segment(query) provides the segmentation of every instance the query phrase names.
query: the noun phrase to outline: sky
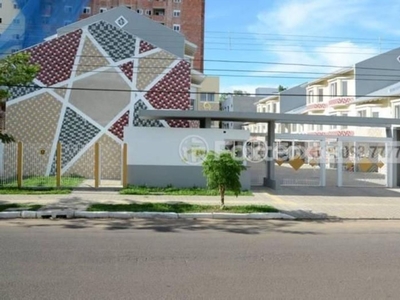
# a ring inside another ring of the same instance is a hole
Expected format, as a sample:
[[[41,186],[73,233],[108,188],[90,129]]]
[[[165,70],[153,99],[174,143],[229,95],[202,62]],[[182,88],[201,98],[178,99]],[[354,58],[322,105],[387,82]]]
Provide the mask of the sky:
[[[400,14],[400,1],[396,0],[251,0],[244,1],[231,0],[206,0],[205,49],[205,74],[220,77],[220,91],[224,93],[240,89],[254,94],[256,87],[272,87],[276,88],[280,85],[290,87],[307,82],[341,68],[350,66],[358,62],[387,51],[400,47],[400,28],[398,19]]]

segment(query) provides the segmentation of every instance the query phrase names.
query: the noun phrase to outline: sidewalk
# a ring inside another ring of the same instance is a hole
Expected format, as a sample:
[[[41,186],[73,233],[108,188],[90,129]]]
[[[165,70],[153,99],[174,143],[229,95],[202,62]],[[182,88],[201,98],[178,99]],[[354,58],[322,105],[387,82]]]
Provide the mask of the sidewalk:
[[[328,188],[297,187],[289,188],[279,191],[274,191],[263,189],[255,190],[253,196],[242,196],[238,197],[230,196],[225,197],[225,205],[270,205],[276,208],[281,212],[300,219],[400,219],[400,189],[380,189]],[[219,205],[219,196],[180,196],[154,195],[150,196],[132,195],[121,195],[117,192],[99,191],[75,191],[68,195],[0,195],[0,203],[33,203],[43,205],[50,209],[65,209],[84,210],[92,203],[115,204],[127,204],[132,203],[155,202],[173,203],[180,202],[195,204],[210,204]]]
[[[211,204],[218,205],[220,204],[220,200],[219,196],[180,196],[158,195],[121,195],[117,192],[103,191],[74,191],[70,194],[66,195],[0,195],[0,203],[34,203],[44,205],[50,208],[68,208],[81,210],[86,208],[91,204],[97,203],[108,204],[124,204],[150,202],[161,202],[166,203],[183,202],[193,204]],[[269,204],[265,196],[255,194],[254,196],[239,196],[241,197],[229,196],[225,196],[225,204],[230,205]]]

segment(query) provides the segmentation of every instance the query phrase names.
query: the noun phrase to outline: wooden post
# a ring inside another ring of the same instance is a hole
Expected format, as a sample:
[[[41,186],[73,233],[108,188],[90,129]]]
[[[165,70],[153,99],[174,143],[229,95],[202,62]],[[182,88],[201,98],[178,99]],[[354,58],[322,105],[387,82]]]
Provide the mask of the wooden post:
[[[18,188],[21,188],[23,183],[23,146],[22,142],[18,142],[17,147],[17,180]]]
[[[57,188],[60,188],[61,186],[61,175],[62,157],[62,147],[61,142],[58,142],[57,145],[57,149],[56,166],[56,184]]]
[[[126,143],[123,144],[122,159],[122,184],[123,188],[126,188],[128,185],[128,148]]]
[[[95,188],[98,188],[100,184],[100,146],[98,142],[96,142],[94,146],[94,152],[95,150],[94,157],[94,174]]]

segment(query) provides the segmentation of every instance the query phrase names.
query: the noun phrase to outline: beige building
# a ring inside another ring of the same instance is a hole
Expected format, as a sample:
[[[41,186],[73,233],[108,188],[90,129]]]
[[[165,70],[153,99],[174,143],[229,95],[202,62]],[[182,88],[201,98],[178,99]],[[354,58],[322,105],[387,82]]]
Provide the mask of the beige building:
[[[219,77],[205,76],[201,84],[197,85],[192,84],[192,105],[194,110],[198,110],[202,111],[206,110],[211,111],[219,111],[220,109],[219,95],[220,87],[220,81]],[[219,128],[219,121],[213,122],[212,127]]]

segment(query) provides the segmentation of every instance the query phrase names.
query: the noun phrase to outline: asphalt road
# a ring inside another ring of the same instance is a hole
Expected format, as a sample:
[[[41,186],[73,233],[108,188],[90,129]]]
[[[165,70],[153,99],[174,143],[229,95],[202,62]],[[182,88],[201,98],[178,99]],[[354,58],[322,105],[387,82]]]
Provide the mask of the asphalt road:
[[[400,292],[400,235],[400,221],[371,221],[323,223],[268,221],[172,221],[48,220],[30,220],[0,221],[0,299],[136,299],[331,299],[398,299]]]

